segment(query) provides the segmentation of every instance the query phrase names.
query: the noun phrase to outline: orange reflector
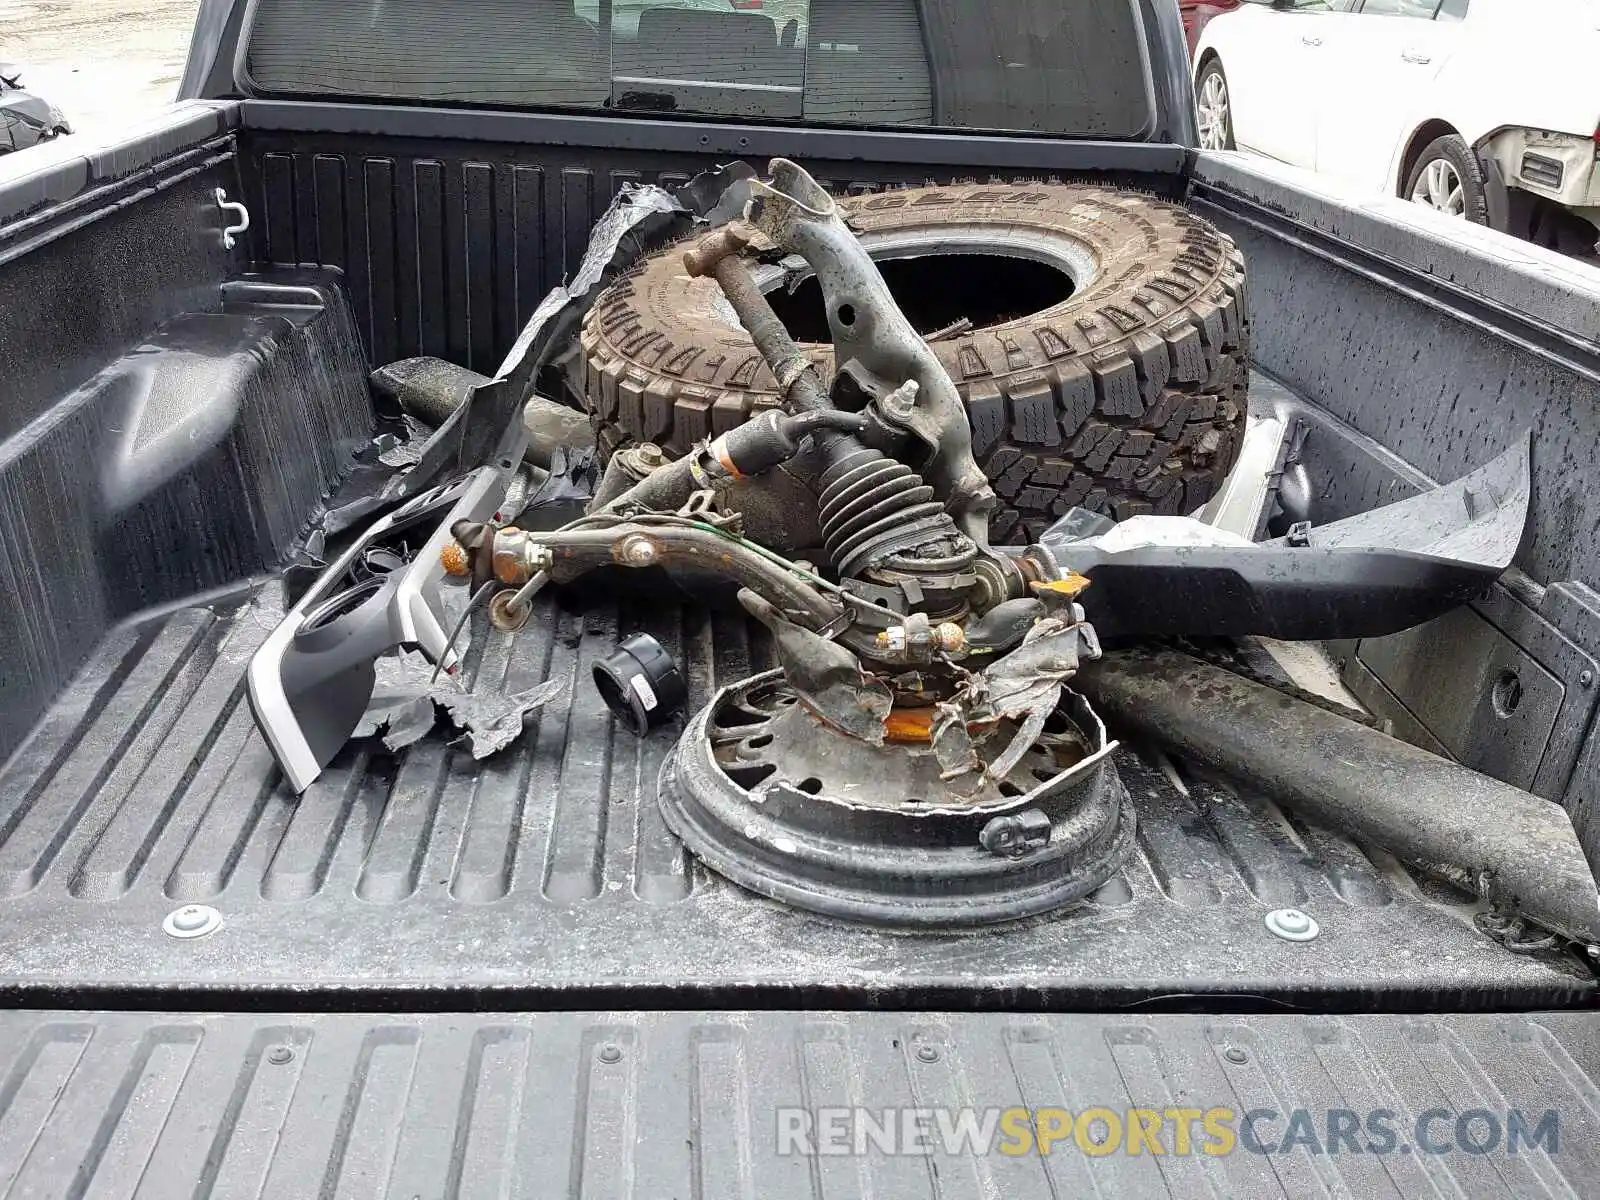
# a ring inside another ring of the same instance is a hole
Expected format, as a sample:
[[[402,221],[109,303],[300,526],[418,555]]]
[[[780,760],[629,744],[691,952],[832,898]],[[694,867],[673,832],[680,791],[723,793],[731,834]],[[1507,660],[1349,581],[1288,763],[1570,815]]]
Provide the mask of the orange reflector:
[[[901,743],[931,743],[931,733],[935,710],[931,707],[913,708],[897,708],[890,711],[885,724],[887,741]]]
[[[1091,582],[1089,578],[1071,572],[1066,579],[1032,584],[1034,591],[1047,590],[1060,594],[1068,598],[1074,598],[1088,588]]]

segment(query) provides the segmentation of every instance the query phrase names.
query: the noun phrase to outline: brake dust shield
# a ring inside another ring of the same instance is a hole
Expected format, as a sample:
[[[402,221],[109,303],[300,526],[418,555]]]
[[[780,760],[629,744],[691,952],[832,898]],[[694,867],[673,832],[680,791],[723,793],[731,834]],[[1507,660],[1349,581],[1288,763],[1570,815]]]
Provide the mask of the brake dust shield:
[[[804,706],[777,670],[725,687],[691,721],[661,770],[660,805],[669,826],[708,867],[753,891],[797,907],[839,917],[913,927],[976,926],[1043,913],[1082,900],[1120,869],[1133,845],[1134,813],[1109,754],[1115,747],[1085,700],[1067,690],[1030,747],[998,779],[987,773],[970,796],[959,795],[942,777],[930,745],[889,742],[878,747],[834,729]],[[1006,722],[984,744],[980,757],[991,766],[1012,742],[1017,726]]]

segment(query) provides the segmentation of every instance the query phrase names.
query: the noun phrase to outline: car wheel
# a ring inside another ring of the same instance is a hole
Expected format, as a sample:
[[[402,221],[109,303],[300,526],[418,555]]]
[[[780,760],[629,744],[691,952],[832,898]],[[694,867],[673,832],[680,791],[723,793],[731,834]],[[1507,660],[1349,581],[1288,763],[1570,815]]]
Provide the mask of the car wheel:
[[[1200,146],[1205,149],[1218,150],[1236,149],[1231,114],[1231,99],[1225,74],[1219,60],[1211,59],[1202,70],[1196,85],[1196,99]]]
[[[1482,225],[1488,224],[1485,180],[1479,163],[1464,139],[1456,135],[1446,135],[1428,144],[1420,154],[1408,177],[1403,194],[1416,203]]]

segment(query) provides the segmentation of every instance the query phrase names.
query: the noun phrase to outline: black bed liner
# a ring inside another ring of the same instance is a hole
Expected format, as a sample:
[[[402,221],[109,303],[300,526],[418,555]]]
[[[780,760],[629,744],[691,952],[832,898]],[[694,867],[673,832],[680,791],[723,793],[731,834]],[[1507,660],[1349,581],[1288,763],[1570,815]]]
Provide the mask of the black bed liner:
[[[741,618],[640,598],[603,599],[581,612],[548,604],[520,637],[494,636],[468,660],[516,691],[550,675],[569,685],[514,748],[480,765],[439,732],[397,756],[370,738],[350,744],[311,791],[296,799],[283,783],[243,698],[243,667],[281,612],[281,586],[265,581],[250,591],[120,628],[106,639],[0,778],[0,986],[21,1002],[91,1006],[364,1008],[535,1007],[1057,1007],[1176,1003],[1196,992],[1265,996],[1307,1008],[1546,1007],[1583,1003],[1594,995],[1594,975],[1566,956],[1512,954],[1476,931],[1463,898],[1415,879],[1395,862],[1179,765],[1170,774],[1124,750],[1117,761],[1141,821],[1137,858],[1088,905],[1066,914],[958,936],[901,935],[810,916],[755,897],[695,866],[664,826],[654,800],[656,774],[676,732],[662,729],[643,742],[614,726],[589,677],[589,662],[635,628],[656,634],[688,665],[696,704],[714,687],[771,665],[762,632]],[[225,925],[197,942],[166,937],[161,918],[187,902],[215,906]],[[1276,906],[1302,906],[1322,923],[1317,941],[1292,945],[1267,932],[1262,916]]]
[[[733,1012],[711,1014],[621,1012],[413,1016],[16,1013],[0,1016],[0,1195],[519,1196],[781,1198],[824,1196],[1050,1197],[1075,1195],[1268,1196],[1570,1196],[1591,1194],[1600,1165],[1596,1015],[1546,1012],[1511,1016],[1158,1016]],[[778,1155],[778,1109],[1060,1107],[1075,1113],[1091,1107],[1271,1109],[1282,1116],[1256,1118],[1259,1144],[1280,1146],[1296,1108],[1325,1131],[1327,1109],[1392,1110],[1398,1138],[1393,1153],[1289,1153],[1179,1156],[1169,1130],[1163,1155],[1087,1157],[1068,1141],[1050,1154],[816,1157]],[[1497,1113],[1502,1137],[1491,1155],[1454,1148],[1452,1120],[1433,1118],[1426,1128],[1430,1142],[1451,1152],[1425,1156],[1409,1145],[1419,1117],[1433,1109]],[[1557,1113],[1556,1141],[1505,1153],[1507,1111],[1520,1109],[1531,1130],[1549,1109]]]

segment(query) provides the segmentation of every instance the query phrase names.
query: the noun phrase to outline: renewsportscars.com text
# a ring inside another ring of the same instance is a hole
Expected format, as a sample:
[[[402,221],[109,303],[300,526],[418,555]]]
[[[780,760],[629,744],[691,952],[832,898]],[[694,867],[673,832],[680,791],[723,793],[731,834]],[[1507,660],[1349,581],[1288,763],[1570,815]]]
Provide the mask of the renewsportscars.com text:
[[[1097,1106],[1074,1112],[1061,1108],[779,1108],[776,1115],[776,1145],[779,1155],[1020,1155],[1068,1152],[1097,1157],[1120,1155],[1328,1154],[1511,1155],[1560,1152],[1560,1120],[1557,1111],[1432,1108],[1413,1117],[1390,1110],[1235,1109],[1227,1107],[1113,1108]]]

